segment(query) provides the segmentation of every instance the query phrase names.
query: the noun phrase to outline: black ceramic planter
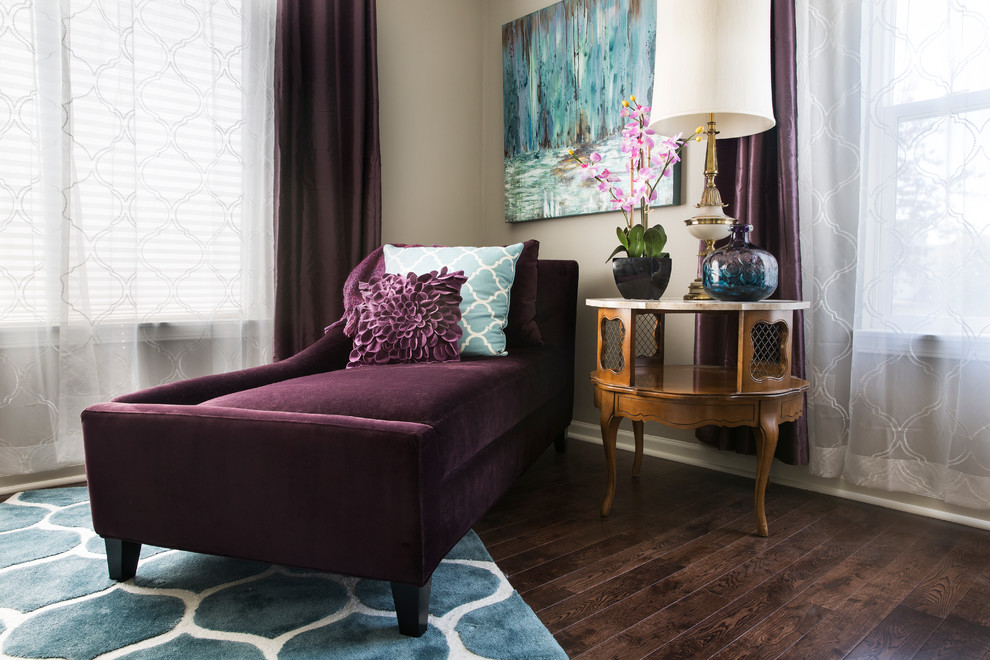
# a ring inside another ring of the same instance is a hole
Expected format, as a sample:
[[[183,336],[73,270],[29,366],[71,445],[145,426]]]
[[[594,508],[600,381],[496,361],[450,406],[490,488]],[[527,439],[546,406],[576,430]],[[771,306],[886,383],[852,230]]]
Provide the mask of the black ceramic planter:
[[[670,257],[629,257],[612,259],[612,267],[615,283],[622,297],[628,299],[660,299],[668,285],[671,273],[672,263]]]

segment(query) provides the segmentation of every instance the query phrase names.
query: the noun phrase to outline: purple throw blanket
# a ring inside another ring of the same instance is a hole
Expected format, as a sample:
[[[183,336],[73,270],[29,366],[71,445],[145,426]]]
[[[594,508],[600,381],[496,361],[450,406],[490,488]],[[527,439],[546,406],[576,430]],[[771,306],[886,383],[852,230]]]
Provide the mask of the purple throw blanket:
[[[325,334],[337,326],[344,323],[352,309],[362,301],[362,297],[359,287],[362,282],[367,282],[374,276],[384,274],[385,266],[383,246],[379,246],[365,257],[351,272],[347,278],[343,287],[344,312],[343,316],[325,329]]]

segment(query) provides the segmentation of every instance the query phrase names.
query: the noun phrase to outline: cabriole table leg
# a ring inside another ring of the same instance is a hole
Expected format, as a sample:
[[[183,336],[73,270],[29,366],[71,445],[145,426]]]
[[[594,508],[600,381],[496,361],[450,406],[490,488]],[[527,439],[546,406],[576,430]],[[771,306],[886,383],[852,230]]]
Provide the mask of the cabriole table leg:
[[[765,492],[771,467],[779,437],[779,426],[781,414],[780,404],[776,401],[763,401],[760,410],[760,427],[756,429],[754,434],[757,444],[757,468],[755,480],[755,506],[758,534],[766,538],[769,534],[765,513]]]
[[[606,462],[606,469],[607,481],[606,492],[601,509],[601,516],[608,516],[610,511],[615,492],[617,479],[616,454],[617,431],[622,418],[614,415],[614,407],[615,397],[613,393],[607,392],[602,392],[600,398],[600,423]]]
[[[632,420],[635,444],[635,454],[632,474],[634,478],[639,476],[643,458],[644,436],[644,422],[641,420]]]

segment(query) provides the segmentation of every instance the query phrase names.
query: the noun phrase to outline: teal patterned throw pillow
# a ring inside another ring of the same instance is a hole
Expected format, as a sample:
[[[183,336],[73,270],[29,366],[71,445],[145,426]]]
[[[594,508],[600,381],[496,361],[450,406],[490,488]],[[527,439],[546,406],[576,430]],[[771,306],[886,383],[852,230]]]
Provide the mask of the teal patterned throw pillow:
[[[419,275],[447,267],[448,271],[463,270],[468,279],[461,289],[462,301],[460,305],[462,334],[459,346],[461,355],[496,356],[507,355],[504,330],[507,320],[511,287],[515,277],[515,267],[523,248],[522,243],[501,247],[408,247],[384,246],[385,272],[405,275],[411,272]]]

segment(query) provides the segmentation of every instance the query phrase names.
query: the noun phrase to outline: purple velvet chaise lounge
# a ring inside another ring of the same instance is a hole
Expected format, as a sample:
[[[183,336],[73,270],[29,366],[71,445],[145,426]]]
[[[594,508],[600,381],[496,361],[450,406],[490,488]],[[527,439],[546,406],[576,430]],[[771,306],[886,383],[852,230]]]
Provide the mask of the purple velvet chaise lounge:
[[[86,466],[94,528],[106,541],[110,577],[121,581],[135,576],[141,543],[391,581],[400,632],[418,637],[427,629],[431,575],[443,557],[552,442],[562,451],[573,403],[577,263],[570,261],[538,260],[536,269],[536,318],[543,345],[510,346],[508,356],[471,358],[453,362],[368,366],[345,370],[352,344],[339,323],[300,353],[274,364],[155,387],[88,408],[83,414]]]

